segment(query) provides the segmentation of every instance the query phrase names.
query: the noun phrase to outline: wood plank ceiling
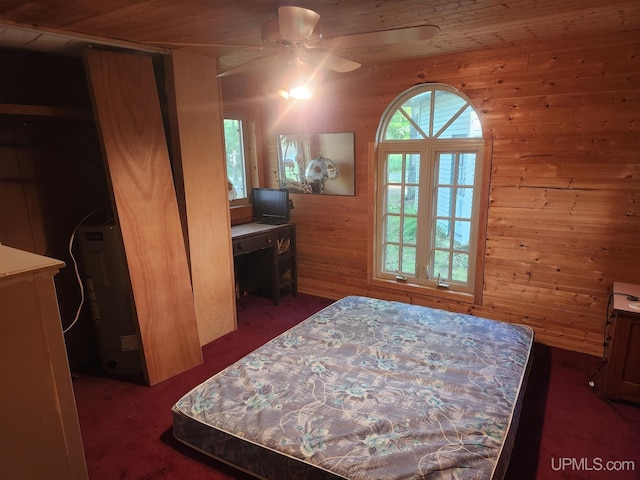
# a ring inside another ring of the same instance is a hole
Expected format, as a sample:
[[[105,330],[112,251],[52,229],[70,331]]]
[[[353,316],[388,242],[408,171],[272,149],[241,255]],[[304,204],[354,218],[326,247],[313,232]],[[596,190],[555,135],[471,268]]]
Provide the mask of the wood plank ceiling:
[[[221,72],[269,53],[270,48],[260,48],[262,23],[277,18],[277,7],[283,4],[293,4],[316,10],[321,16],[318,29],[326,37],[426,24],[437,25],[441,32],[433,39],[401,45],[369,46],[333,52],[339,55],[359,62],[366,66],[417,57],[518,45],[537,40],[574,37],[588,39],[596,35],[640,29],[640,2],[636,0],[430,0],[423,1],[407,0],[308,0],[301,2],[250,0],[224,2],[212,0],[48,0],[0,0],[0,45],[70,53],[88,43],[103,43],[106,38],[148,46],[165,42],[211,43],[237,46],[229,47],[200,47],[199,52],[219,56]],[[64,33],[85,38],[80,42],[54,33]]]

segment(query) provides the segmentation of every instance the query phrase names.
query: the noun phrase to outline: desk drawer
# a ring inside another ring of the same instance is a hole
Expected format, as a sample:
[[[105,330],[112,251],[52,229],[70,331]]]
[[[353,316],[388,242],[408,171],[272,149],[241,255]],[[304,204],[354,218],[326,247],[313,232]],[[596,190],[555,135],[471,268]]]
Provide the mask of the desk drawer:
[[[264,233],[266,234],[240,238],[233,241],[233,250],[234,256],[243,254],[262,249],[268,248],[273,246],[273,237],[271,233]]]

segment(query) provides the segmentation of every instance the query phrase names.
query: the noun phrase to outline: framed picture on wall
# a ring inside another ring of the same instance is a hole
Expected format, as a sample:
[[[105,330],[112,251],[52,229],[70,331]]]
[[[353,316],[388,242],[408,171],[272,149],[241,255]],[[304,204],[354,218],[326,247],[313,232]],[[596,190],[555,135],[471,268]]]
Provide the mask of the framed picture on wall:
[[[355,148],[353,131],[342,133],[294,134],[279,134],[276,138],[279,170],[280,187],[287,189],[293,193],[334,195],[344,195],[351,196],[355,195]]]

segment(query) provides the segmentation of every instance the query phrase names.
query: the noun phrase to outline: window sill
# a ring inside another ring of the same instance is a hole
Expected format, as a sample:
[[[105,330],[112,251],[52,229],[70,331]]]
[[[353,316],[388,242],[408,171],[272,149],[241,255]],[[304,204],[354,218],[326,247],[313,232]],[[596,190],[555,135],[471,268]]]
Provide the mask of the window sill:
[[[375,278],[370,280],[370,286],[386,290],[391,290],[417,297],[427,297],[469,304],[475,304],[475,296],[473,293],[461,292],[448,289],[410,284],[405,283],[394,280],[386,280]]]

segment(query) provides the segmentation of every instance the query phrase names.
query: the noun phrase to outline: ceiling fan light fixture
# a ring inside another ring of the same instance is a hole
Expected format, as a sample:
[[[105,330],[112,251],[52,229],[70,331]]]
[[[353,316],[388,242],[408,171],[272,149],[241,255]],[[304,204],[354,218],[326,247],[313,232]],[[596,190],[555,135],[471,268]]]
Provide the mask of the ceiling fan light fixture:
[[[300,101],[308,100],[312,97],[312,93],[310,89],[304,84],[295,86],[290,89],[288,93],[290,99]]]
[[[294,84],[288,89],[278,89],[277,94],[287,100],[290,100],[295,102],[300,101],[305,101],[310,99],[314,96],[311,90],[306,84],[302,83],[303,84]]]
[[[279,95],[286,99],[294,101],[305,101],[311,99],[313,95],[313,91],[317,83],[316,72],[312,70],[306,65],[300,61],[296,55],[292,55],[286,72],[280,81],[286,86],[278,91]]]

